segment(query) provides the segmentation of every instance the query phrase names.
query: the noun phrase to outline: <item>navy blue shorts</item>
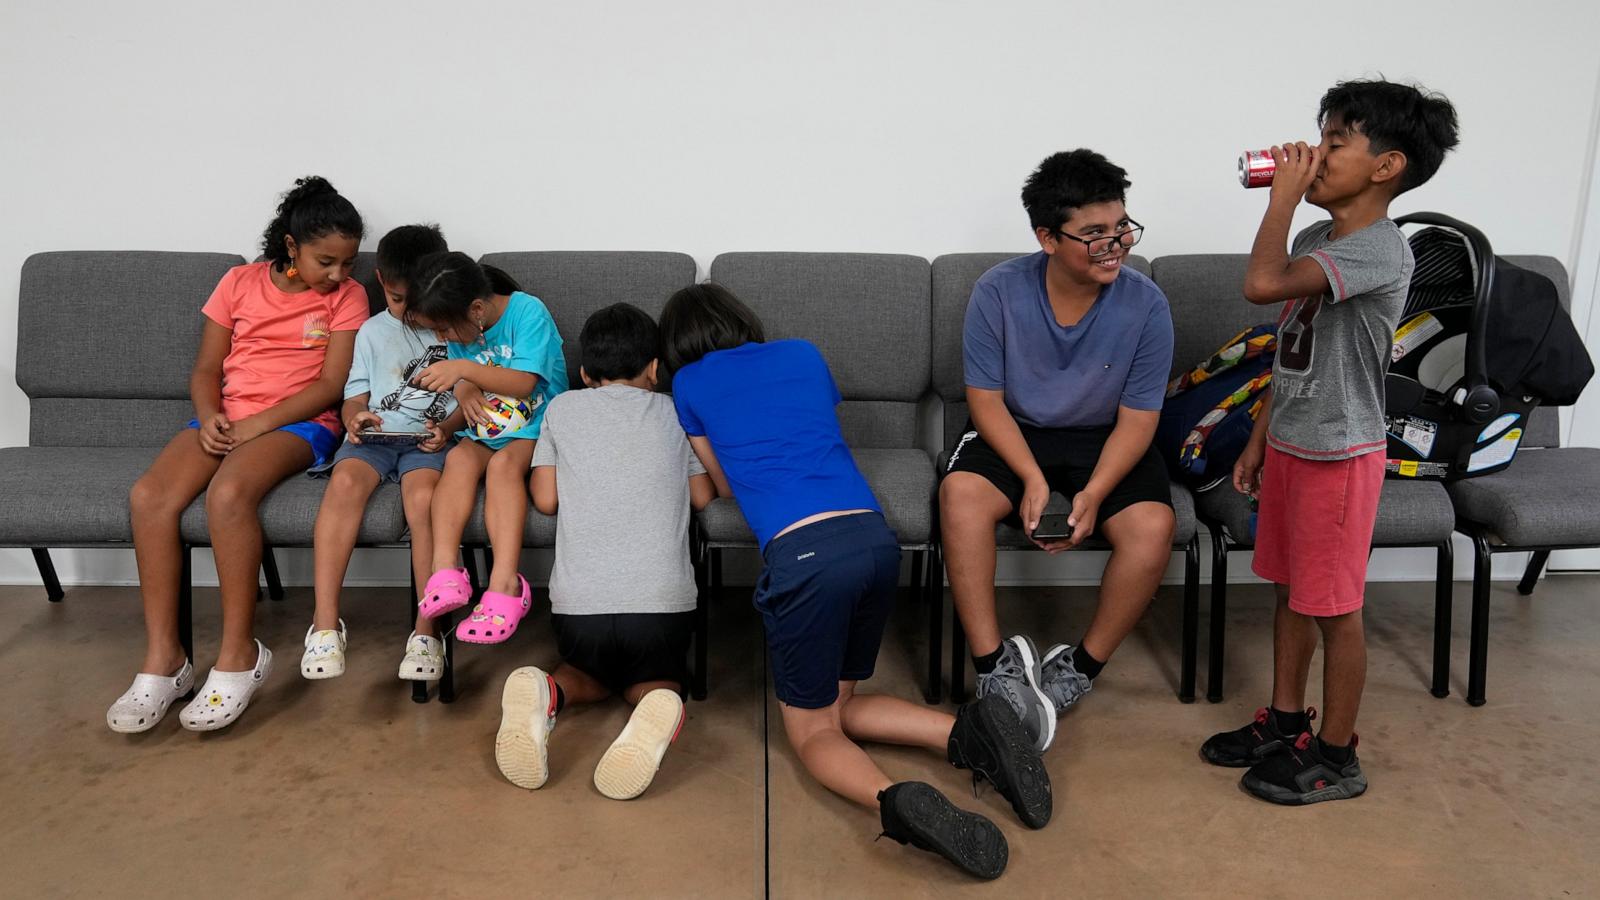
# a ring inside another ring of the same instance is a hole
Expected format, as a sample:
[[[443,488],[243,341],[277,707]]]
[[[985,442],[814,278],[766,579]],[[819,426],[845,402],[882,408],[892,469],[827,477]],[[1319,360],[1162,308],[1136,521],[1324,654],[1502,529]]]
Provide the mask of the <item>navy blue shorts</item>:
[[[305,420],[280,427],[276,430],[290,433],[306,441],[311,447],[313,454],[313,466],[322,466],[339,445],[340,436],[313,420]],[[185,427],[189,429],[199,429],[200,424],[197,418],[189,421]]]
[[[895,537],[881,514],[873,512],[841,516],[816,522],[771,540],[763,552],[765,564],[756,586],[753,604],[763,616],[777,699],[790,706],[809,709],[827,708],[838,699],[838,682],[864,680],[872,675],[881,640],[893,605],[900,568],[900,551]]]

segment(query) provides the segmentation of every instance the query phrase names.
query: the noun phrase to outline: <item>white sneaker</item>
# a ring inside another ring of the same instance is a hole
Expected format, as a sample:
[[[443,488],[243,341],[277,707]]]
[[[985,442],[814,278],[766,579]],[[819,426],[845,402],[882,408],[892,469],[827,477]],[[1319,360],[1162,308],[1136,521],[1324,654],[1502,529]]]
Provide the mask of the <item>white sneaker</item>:
[[[646,694],[636,706],[626,726],[599,761],[594,773],[594,784],[601,793],[611,799],[625,800],[637,797],[650,785],[670,744],[675,741],[684,721],[684,706],[678,693],[665,689],[656,689]]]
[[[272,653],[257,639],[258,658],[255,667],[249,671],[224,672],[214,668],[195,698],[180,714],[180,723],[187,729],[197,731],[219,730],[233,723],[247,707],[254,694],[270,675]]]
[[[109,728],[116,733],[141,733],[153,727],[162,719],[172,702],[192,690],[194,676],[193,665],[187,660],[174,676],[164,676],[142,673],[136,675],[131,687],[108,708],[106,719]]]
[[[548,776],[548,737],[554,726],[556,689],[554,679],[538,667],[517,668],[507,677],[502,696],[502,721],[496,738],[495,755],[498,768],[514,785],[529,789],[537,789],[544,784]]]
[[[444,648],[440,639],[436,637],[420,635],[413,631],[408,639],[404,657],[399,667],[398,676],[401,680],[416,681],[435,681],[441,679],[445,664]]]
[[[301,663],[301,672],[306,679],[315,680],[329,679],[342,675],[345,670],[345,651],[347,644],[347,630],[341,617],[338,621],[338,629],[315,631],[314,626],[310,627],[304,640],[304,651]]]

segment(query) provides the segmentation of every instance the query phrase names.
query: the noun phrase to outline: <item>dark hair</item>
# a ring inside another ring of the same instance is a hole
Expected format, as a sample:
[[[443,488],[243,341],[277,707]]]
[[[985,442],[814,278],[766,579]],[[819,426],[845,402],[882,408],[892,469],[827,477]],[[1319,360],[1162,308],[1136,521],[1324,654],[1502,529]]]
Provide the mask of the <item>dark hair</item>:
[[[399,226],[389,231],[379,242],[376,249],[376,269],[391,286],[400,285],[409,287],[415,277],[419,262],[430,254],[448,251],[448,245],[439,227],[435,224],[414,224]]]
[[[1326,92],[1319,103],[1317,122],[1319,128],[1334,118],[1368,138],[1373,155],[1396,150],[1405,155],[1407,164],[1395,191],[1397,195],[1426,183],[1438,170],[1446,153],[1458,144],[1458,126],[1455,108],[1442,94],[1422,91],[1419,87],[1381,80],[1342,81]]]
[[[1104,156],[1087,148],[1055,153],[1043,160],[1025,182],[1021,194],[1022,202],[1028,214],[1032,227],[1054,231],[1070,218],[1075,209],[1102,202],[1124,201],[1130,184],[1125,170],[1110,161]]]
[[[285,238],[292,237],[299,245],[333,233],[360,240],[364,234],[364,224],[357,209],[325,179],[319,176],[309,176],[295,180],[295,186],[283,195],[275,217],[268,225],[263,235],[262,254],[276,269],[285,269],[290,261]]]
[[[409,324],[416,325],[416,319],[424,319],[433,324],[451,326],[471,324],[468,312],[473,301],[486,300],[495,294],[509,294],[522,289],[513,278],[498,268],[479,264],[460,251],[431,253],[417,261],[408,289],[406,301],[406,317]]]
[[[659,354],[659,329],[649,315],[637,307],[624,302],[611,305],[590,315],[580,331],[581,358],[580,362],[584,373],[595,382],[630,379],[640,375]]]
[[[749,342],[765,343],[763,327],[755,313],[726,288],[714,283],[703,283],[681,289],[670,297],[660,317],[662,359],[670,373],[674,372],[717,350],[730,349]]]

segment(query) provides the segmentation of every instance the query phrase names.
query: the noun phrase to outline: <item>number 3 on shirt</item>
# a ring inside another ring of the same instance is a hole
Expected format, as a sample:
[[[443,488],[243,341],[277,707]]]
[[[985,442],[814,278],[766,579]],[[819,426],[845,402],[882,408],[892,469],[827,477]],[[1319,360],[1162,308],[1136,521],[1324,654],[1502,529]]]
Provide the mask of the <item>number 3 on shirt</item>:
[[[1282,371],[1299,374],[1309,372],[1313,360],[1314,340],[1314,320],[1322,305],[1322,297],[1304,299],[1293,315],[1280,324],[1278,343],[1278,362]]]

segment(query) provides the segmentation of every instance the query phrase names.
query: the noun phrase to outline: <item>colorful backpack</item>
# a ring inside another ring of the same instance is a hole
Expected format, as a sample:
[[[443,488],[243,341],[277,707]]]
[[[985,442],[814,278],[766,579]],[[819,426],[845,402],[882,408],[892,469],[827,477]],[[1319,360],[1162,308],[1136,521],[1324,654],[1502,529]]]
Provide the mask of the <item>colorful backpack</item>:
[[[1177,377],[1169,384],[1154,444],[1163,457],[1174,479],[1202,492],[1230,479],[1232,466],[1245,447],[1265,401],[1264,392],[1269,385],[1277,343],[1276,324],[1260,324],[1237,334],[1197,367]]]

